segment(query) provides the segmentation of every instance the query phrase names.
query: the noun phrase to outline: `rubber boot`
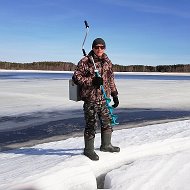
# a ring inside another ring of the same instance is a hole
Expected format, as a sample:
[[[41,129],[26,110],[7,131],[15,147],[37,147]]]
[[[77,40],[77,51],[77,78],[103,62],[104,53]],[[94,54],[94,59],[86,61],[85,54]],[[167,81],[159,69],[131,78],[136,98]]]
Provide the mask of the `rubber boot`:
[[[90,159],[95,161],[98,160],[99,160],[99,156],[95,153],[94,148],[94,138],[89,139],[85,138],[84,139],[85,143],[84,154],[86,156]]]
[[[101,133],[101,142],[100,151],[107,152],[120,152],[120,148],[112,145],[111,142],[111,137],[112,133]]]

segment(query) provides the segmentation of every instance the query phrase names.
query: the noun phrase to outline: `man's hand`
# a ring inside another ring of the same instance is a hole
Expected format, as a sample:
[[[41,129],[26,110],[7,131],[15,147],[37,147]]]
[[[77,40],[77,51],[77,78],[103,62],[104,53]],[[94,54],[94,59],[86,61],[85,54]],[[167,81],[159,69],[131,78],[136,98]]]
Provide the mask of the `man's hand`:
[[[95,87],[100,88],[101,85],[103,85],[103,78],[101,77],[94,77],[92,81],[93,86],[97,86]]]
[[[111,106],[115,108],[118,107],[119,103],[119,101],[118,96],[114,96],[113,99],[114,105]]]

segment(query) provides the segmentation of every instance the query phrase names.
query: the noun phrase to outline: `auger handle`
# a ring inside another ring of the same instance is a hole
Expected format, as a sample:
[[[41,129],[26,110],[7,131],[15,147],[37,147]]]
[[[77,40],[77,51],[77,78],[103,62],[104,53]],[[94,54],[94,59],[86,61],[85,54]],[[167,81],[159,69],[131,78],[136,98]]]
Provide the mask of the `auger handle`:
[[[85,23],[85,27],[88,28],[89,28],[89,26],[86,20],[83,22]]]
[[[85,49],[82,49],[83,55],[86,56],[87,55]]]
[[[87,28],[84,40],[82,46],[82,51],[84,56],[86,56],[87,55],[84,48],[84,45],[88,34],[89,26],[86,20],[84,22],[85,24],[86,30]]]

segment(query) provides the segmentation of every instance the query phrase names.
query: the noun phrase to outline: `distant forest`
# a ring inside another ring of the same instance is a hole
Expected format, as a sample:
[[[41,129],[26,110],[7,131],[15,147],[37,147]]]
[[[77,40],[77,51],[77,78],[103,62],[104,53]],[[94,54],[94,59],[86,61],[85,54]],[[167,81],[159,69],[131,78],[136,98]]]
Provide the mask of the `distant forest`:
[[[18,63],[6,62],[0,61],[0,69],[15,70],[43,70],[62,71],[74,71],[76,67],[76,64],[69,62],[49,62],[45,61],[43,62],[23,63]],[[113,65],[113,70],[119,72],[190,72],[190,64],[182,65],[184,64],[179,64],[175,65],[162,65],[154,66],[134,65],[130,65],[126,66],[120,65]]]

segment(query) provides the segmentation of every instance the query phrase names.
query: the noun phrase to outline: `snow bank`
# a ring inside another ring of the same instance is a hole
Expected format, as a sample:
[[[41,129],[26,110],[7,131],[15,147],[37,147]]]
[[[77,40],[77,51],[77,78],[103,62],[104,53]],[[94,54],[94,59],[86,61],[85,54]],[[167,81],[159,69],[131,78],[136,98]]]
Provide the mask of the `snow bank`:
[[[186,189],[190,186],[189,177],[190,165],[189,161],[190,157],[190,120],[185,121],[181,121],[142,127],[138,128],[125,129],[114,131],[112,141],[113,144],[121,147],[121,152],[117,153],[112,153],[100,152],[99,148],[100,144],[100,134],[96,135],[95,145],[96,151],[100,158],[100,161],[92,161],[82,154],[84,146],[83,137],[70,138],[66,140],[42,144],[37,145],[33,147],[27,147],[2,153],[0,159],[1,167],[0,180],[1,178],[0,190],[24,190],[28,189],[43,190],[47,190],[54,189],[58,190],[67,189],[75,189],[79,190],[88,189],[97,189],[96,178],[106,175],[105,178],[104,188],[118,190],[123,189],[134,190],[139,189],[146,190],[159,189],[177,190]]]

